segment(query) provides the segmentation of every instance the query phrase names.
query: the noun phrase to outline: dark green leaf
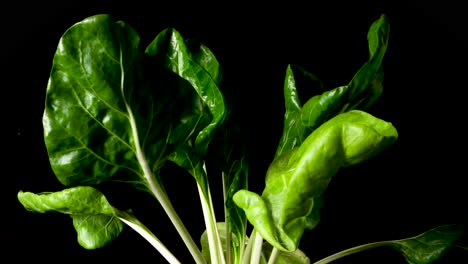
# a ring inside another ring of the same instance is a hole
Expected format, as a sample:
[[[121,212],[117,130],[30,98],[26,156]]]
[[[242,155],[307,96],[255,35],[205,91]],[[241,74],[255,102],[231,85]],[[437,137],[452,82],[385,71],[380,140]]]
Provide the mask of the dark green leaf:
[[[461,225],[444,225],[432,229],[417,236],[405,239],[392,241],[390,242],[390,246],[401,252],[410,264],[429,264],[442,257],[448,249],[452,246],[454,242],[458,240],[464,232],[464,227]]]
[[[179,76],[168,70],[168,65],[145,53],[139,49],[139,36],[130,26],[107,15],[96,15],[88,18],[76,24],[67,30],[60,40],[55,56],[47,90],[46,107],[43,120],[46,145],[52,167],[59,180],[66,185],[92,185],[107,180],[131,183],[138,188],[147,190],[148,178],[152,172],[158,178],[158,172],[171,153],[178,151],[180,146],[195,144],[199,147],[195,150],[202,152],[206,147],[207,138],[211,135],[215,123],[222,119],[222,104],[215,104],[221,95],[212,88],[198,88],[208,80],[206,76],[195,80],[196,76],[208,75],[218,78],[211,52],[204,48],[190,58],[204,67],[197,73],[190,67]],[[159,56],[170,57],[178,54],[159,52]],[[195,133],[197,139],[194,143],[190,141]],[[158,43],[151,45],[155,49]],[[199,85],[194,89],[193,84]]]
[[[372,24],[368,32],[368,38],[370,58],[359,70],[347,85],[338,87],[322,93],[311,98],[302,106],[300,102],[293,70],[289,65],[287,69],[284,87],[284,91],[286,110],[284,120],[284,127],[282,136],[276,152],[276,157],[289,150],[300,145],[305,138],[314,130],[327,120],[340,113],[355,109],[365,110],[377,100],[382,92],[383,71],[382,66],[382,61],[387,48],[389,33],[389,25],[386,16],[382,15],[379,19]],[[316,77],[307,72],[299,67],[295,72],[305,75],[309,74],[309,79],[317,81]],[[321,87],[319,91],[324,90]]]
[[[314,129],[327,120],[339,113],[354,109],[358,109],[365,110],[379,98],[382,92],[382,88],[383,73],[382,62],[387,48],[389,35],[389,24],[386,16],[382,15],[379,19],[372,24],[368,32],[368,38],[370,58],[359,70],[354,76],[348,85],[339,87],[313,97],[304,105],[301,120],[304,126]]]
[[[133,79],[131,72],[138,59],[137,47],[139,39],[136,33],[124,23],[116,21],[105,14],[88,18],[76,24],[67,30],[60,40],[55,56],[47,89],[46,106],[43,119],[45,139],[51,165],[58,179],[65,185],[86,184],[95,184],[111,177],[120,171],[124,171],[141,176],[136,156],[135,139],[130,125],[131,115],[127,107],[129,96],[135,88],[132,83]],[[143,130],[142,134],[148,132]]]
[[[224,99],[219,87],[222,77],[222,71],[220,66],[213,53],[205,46],[199,43],[184,40],[178,31],[171,29],[166,29],[157,36],[146,49],[145,53],[150,56],[156,58],[164,67],[173,72],[191,84],[198,94],[202,101],[208,108],[211,115],[211,122],[202,128],[203,129],[194,135],[196,139],[192,143],[197,153],[203,157],[206,153],[207,147],[213,136],[215,129],[221,124],[225,117],[225,108]]]
[[[207,185],[206,172],[204,168],[204,162],[207,149],[209,143],[213,138],[215,130],[223,121],[225,117],[225,108],[224,99],[219,89],[222,75],[221,68],[214,55],[207,47],[199,43],[184,40],[178,31],[171,29],[167,29],[162,32],[150,43],[145,52],[146,54],[157,61],[167,69],[187,81],[197,93],[200,100],[200,110],[198,114],[199,120],[210,120],[198,123],[196,127],[191,128],[191,133],[188,137],[184,146],[175,150],[169,158],[171,161],[188,170],[190,174],[194,176],[203,191],[207,196]],[[206,107],[209,111],[202,111]]]
[[[402,253],[409,264],[429,264],[441,258],[447,251],[451,247],[461,238],[465,230],[465,226],[461,224],[450,224],[436,227],[417,236],[404,239],[383,241],[369,243],[349,248],[329,256],[314,263],[317,264],[326,264],[343,257],[370,249],[384,246],[391,247]]]

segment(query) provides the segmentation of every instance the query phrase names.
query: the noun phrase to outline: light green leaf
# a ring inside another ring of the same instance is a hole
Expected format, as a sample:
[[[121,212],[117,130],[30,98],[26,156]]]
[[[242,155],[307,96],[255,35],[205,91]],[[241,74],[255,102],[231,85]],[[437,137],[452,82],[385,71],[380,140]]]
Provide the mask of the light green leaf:
[[[383,88],[382,84],[383,78],[383,73],[382,62],[387,48],[389,35],[389,24],[386,16],[382,15],[379,19],[374,22],[369,29],[368,34],[368,38],[370,58],[358,71],[347,85],[342,86],[323,92],[322,83],[313,75],[301,68],[288,66],[284,84],[285,110],[283,134],[278,145],[275,157],[296,147],[298,147],[309,134],[327,120],[340,113],[355,109],[365,110],[369,107],[379,98]],[[295,74],[299,74],[319,84],[319,94],[310,98],[302,107],[299,97]]]
[[[275,247],[281,250],[290,252],[296,250],[305,228],[310,226],[318,220],[317,216],[311,217],[316,198],[320,197],[326,189],[331,179],[338,171],[342,167],[353,165],[369,159],[388,147],[396,140],[398,135],[396,130],[391,124],[362,111],[353,110],[338,115],[326,122],[312,133],[299,147],[283,154],[274,160],[268,169],[266,179],[266,186],[261,196],[246,190],[239,191],[233,197],[236,204],[244,210],[249,221],[262,236],[266,240]]]
[[[117,210],[112,207],[102,193],[91,187],[86,187],[83,186],[66,189],[60,192],[35,194],[30,192],[25,192],[19,191],[18,198],[24,208],[30,211],[42,213],[51,212],[58,212],[70,215],[73,220],[73,224],[77,232],[79,244],[83,247],[89,249],[93,249],[100,248],[108,244],[118,237],[123,228],[123,224],[117,216]]]

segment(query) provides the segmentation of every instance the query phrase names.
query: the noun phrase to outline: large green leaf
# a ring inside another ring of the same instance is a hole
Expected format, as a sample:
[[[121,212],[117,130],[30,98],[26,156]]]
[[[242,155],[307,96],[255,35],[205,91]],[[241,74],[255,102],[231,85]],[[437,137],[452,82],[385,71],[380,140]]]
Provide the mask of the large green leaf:
[[[19,191],[18,198],[24,208],[30,211],[42,213],[51,212],[58,212],[70,215],[73,220],[73,224],[77,232],[79,244],[83,247],[89,249],[93,249],[100,248],[108,244],[118,237],[123,228],[123,224],[118,217],[118,211],[111,206],[103,194],[97,190],[91,187],[74,187],[59,192],[34,194],[30,192],[25,192]]]
[[[347,85],[338,87],[324,92],[312,97],[302,106],[299,97],[295,74],[299,74],[304,77],[320,85],[318,91],[323,92],[322,83],[313,75],[300,68],[288,65],[284,85],[285,111],[283,134],[278,145],[276,153],[276,157],[287,151],[300,145],[309,134],[323,123],[339,113],[355,109],[365,110],[377,100],[382,92],[383,71],[382,64],[383,58],[387,48],[389,35],[389,24],[386,16],[382,15],[379,19],[374,22],[369,29],[367,37],[369,49],[370,58],[358,71]]]
[[[193,119],[199,120],[187,136],[182,146],[175,149],[168,158],[173,162],[188,171],[196,180],[199,189],[203,212],[209,240],[212,251],[212,262],[223,260],[222,249],[217,232],[215,214],[211,199],[207,175],[205,168],[205,160],[208,147],[213,138],[218,127],[224,121],[226,113],[224,98],[219,88],[222,76],[221,68],[214,55],[207,47],[199,43],[184,39],[178,31],[170,28],[160,33],[150,44],[146,49],[145,54],[156,61],[165,68],[186,81],[198,94],[200,111],[194,112]]]
[[[138,36],[129,26],[106,15],[98,15],[86,19],[69,28],[61,38],[55,55],[47,89],[46,106],[43,118],[45,141],[51,165],[58,179],[65,185],[96,184],[123,171],[138,176],[135,180],[141,180],[141,170],[137,161],[137,151],[135,145],[136,131],[132,130],[131,123],[135,120],[128,103],[137,102],[129,99],[134,90],[134,69],[138,62]],[[147,129],[141,128],[140,133],[144,135]]]
[[[187,81],[197,92],[202,103],[207,106],[209,113],[203,113],[211,117],[210,123],[193,135],[193,142],[188,143],[193,146],[199,155],[204,156],[206,152],[209,142],[212,140],[214,131],[223,121],[226,113],[224,99],[219,87],[222,77],[222,70],[214,54],[205,46],[199,43],[184,39],[179,32],[174,29],[170,28],[160,33],[150,44],[145,51],[146,54],[156,59],[166,68]]]
[[[169,158],[173,162],[186,169],[193,175],[207,196],[207,185],[206,172],[204,169],[204,162],[208,145],[213,138],[217,128],[224,120],[226,113],[224,99],[219,87],[222,77],[222,71],[220,66],[213,53],[205,46],[199,43],[184,39],[179,32],[174,29],[170,28],[160,33],[150,44],[146,49],[145,53],[164,67],[175,74],[179,76],[192,86],[198,95],[199,101],[199,111],[192,114],[192,119],[204,121],[197,123],[196,127],[193,127],[185,142],[184,146],[176,149]]]
[[[275,247],[284,251],[292,251],[296,250],[305,228],[318,221],[316,216],[310,217],[316,202],[315,199],[322,195],[331,179],[341,167],[353,165],[369,159],[392,144],[397,138],[397,132],[391,123],[386,122],[360,110],[354,110],[340,114],[329,120],[309,135],[305,141],[299,147],[282,154],[270,166],[267,172],[265,188],[261,196],[246,190],[241,190],[234,195],[234,202],[245,211],[249,221],[262,236],[266,240]]]
[[[202,96],[210,98],[210,94],[203,93],[199,96],[199,89],[194,89],[192,83],[168,70],[167,65],[140,50],[138,35],[130,26],[107,15],[96,15],[88,18],[74,25],[65,32],[61,39],[54,57],[53,64],[47,89],[46,106],[43,119],[45,139],[52,168],[60,181],[66,185],[88,185],[97,184],[105,180],[123,181],[128,182],[142,189],[146,189],[149,175],[153,173],[158,177],[158,171],[170,155],[189,140],[195,132],[202,131],[204,135],[209,133],[210,120],[205,113],[210,113],[204,109],[211,107],[203,104]],[[173,56],[162,52],[160,56]]]

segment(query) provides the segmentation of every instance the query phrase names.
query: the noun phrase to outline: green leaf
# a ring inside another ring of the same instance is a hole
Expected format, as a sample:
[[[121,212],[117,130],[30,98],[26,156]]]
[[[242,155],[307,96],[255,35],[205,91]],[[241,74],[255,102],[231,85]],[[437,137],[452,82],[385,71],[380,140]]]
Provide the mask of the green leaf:
[[[405,239],[392,241],[390,243],[391,247],[401,252],[410,264],[429,264],[442,257],[446,252],[461,236],[464,232],[464,226],[460,225],[442,225],[444,226],[439,226],[423,233],[417,236]]]
[[[224,99],[219,87],[222,76],[222,71],[220,66],[214,55],[207,47],[202,44],[183,39],[180,33],[174,29],[169,28],[160,33],[150,44],[146,49],[145,53],[160,64],[166,69],[183,78],[196,92],[199,99],[199,111],[193,113],[197,120],[204,120],[204,122],[197,122],[196,127],[191,128],[190,133],[185,142],[184,146],[178,148],[170,155],[169,159],[180,166],[186,169],[197,181],[207,196],[207,184],[206,173],[204,169],[204,161],[208,145],[214,136],[215,129],[223,122],[226,113]]]
[[[302,143],[306,136],[306,129],[300,121],[302,108],[302,104],[301,104],[296,86],[296,83],[293,70],[291,65],[288,65],[285,78],[284,87],[285,109],[283,134],[278,145],[275,157],[277,157],[285,152],[298,146]]]
[[[252,192],[241,190],[234,195],[234,202],[245,211],[249,221],[266,241],[281,250],[290,252],[296,250],[305,228],[314,224],[312,220],[317,221],[317,216],[311,216],[316,199],[322,195],[331,179],[338,171],[342,167],[353,165],[371,158],[390,145],[396,140],[398,135],[396,130],[391,123],[386,122],[360,110],[354,110],[338,115],[326,122],[317,129],[297,148],[284,153],[273,161],[267,172],[265,188],[261,196]]]
[[[136,174],[141,178],[141,171],[137,162],[134,138],[130,123],[133,113],[129,112],[127,100],[134,89],[132,71],[138,59],[137,47],[139,39],[135,31],[125,24],[114,20],[108,15],[98,15],[86,19],[69,28],[61,38],[54,58],[46,95],[46,107],[43,118],[45,141],[51,165],[58,179],[65,185],[96,184],[121,172]]]
[[[247,239],[246,235],[247,227],[247,219],[244,211],[234,203],[233,197],[236,192],[242,189],[247,189],[247,184],[248,174],[246,158],[243,157],[239,160],[235,160],[230,167],[224,174],[225,176],[225,180],[224,184],[226,189],[225,208],[226,220],[228,227],[226,232],[233,251],[232,253],[234,260],[240,259],[242,254],[243,248]],[[233,240],[232,235],[237,238]]]
[[[304,105],[301,120],[304,126],[314,129],[319,126],[325,121],[339,113],[354,109],[366,110],[370,106],[379,98],[382,92],[383,71],[382,64],[383,58],[387,49],[389,34],[389,26],[387,17],[381,14],[381,17],[372,24],[368,32],[368,38],[370,58],[358,71],[347,85],[335,88],[320,95],[313,97]]]
[[[220,128],[220,130],[213,139],[213,146],[212,150],[213,162],[216,170],[221,170],[223,177],[223,188],[225,212],[225,222],[227,223],[226,237],[230,246],[227,251],[227,256],[233,259],[234,263],[240,259],[246,239],[247,221],[244,211],[235,204],[233,200],[233,195],[239,190],[248,188],[248,164],[243,136],[239,128],[230,115]],[[235,236],[237,241],[231,240],[231,236]]]
[[[168,158],[170,160],[181,167],[186,169],[195,179],[198,185],[206,227],[209,233],[210,246],[212,246],[212,261],[223,261],[222,250],[216,228],[216,221],[205,168],[205,159],[208,146],[211,141],[218,126],[224,121],[226,113],[224,99],[219,87],[221,80],[221,68],[214,55],[207,47],[199,43],[183,39],[179,32],[170,28],[160,33],[150,44],[146,49],[145,54],[156,61],[166,69],[185,80],[197,93],[200,111],[194,112],[200,121],[192,128],[183,145],[175,149]]]
[[[61,38],[54,58],[46,95],[46,107],[43,119],[45,141],[51,165],[58,179],[66,186],[93,185],[106,181],[130,184],[139,189],[151,193],[161,204],[197,262],[203,262],[201,254],[172,207],[160,180],[160,170],[171,154],[193,144],[192,138],[197,134],[197,151],[202,151],[207,135],[211,135],[212,116],[220,119],[218,112],[212,114],[207,109],[214,109],[206,98],[212,98],[211,90],[196,90],[186,75],[177,75],[162,61],[140,49],[138,35],[126,22],[116,20],[108,15],[97,15],[85,19],[69,28]],[[204,69],[213,73],[209,59],[205,56],[192,56],[193,60],[203,60]],[[159,53],[159,57],[167,57],[175,54]],[[203,49],[203,54],[211,54]]]
[[[77,232],[79,244],[83,247],[89,249],[93,249],[100,248],[108,244],[118,237],[123,228],[123,224],[117,216],[118,211],[111,206],[103,194],[94,188],[82,186],[66,189],[60,192],[35,194],[30,192],[25,192],[19,191],[18,198],[24,208],[30,211],[42,213],[51,212],[58,212],[70,215],[73,220],[73,224]]]
[[[404,239],[375,242],[361,245],[338,252],[314,263],[315,264],[327,264],[343,257],[370,249],[385,246],[390,247],[402,253],[408,263],[413,264],[429,264],[442,258],[450,247],[452,247],[462,236],[465,231],[465,226],[461,224],[449,224],[436,227],[421,234],[416,236]]]
[[[201,99],[202,103],[208,107],[209,112],[204,114],[210,115],[212,121],[194,134],[194,142],[190,142],[198,154],[203,157],[206,153],[209,142],[212,140],[214,131],[224,119],[226,113],[224,99],[219,87],[222,77],[222,70],[214,54],[205,46],[199,43],[189,40],[185,40],[177,30],[169,28],[163,31],[150,43],[145,52],[148,55],[155,58],[166,68],[187,81],[196,91]]]
[[[199,141],[204,143],[210,131],[211,119],[210,112],[205,110],[211,106],[203,106],[201,97],[186,79],[176,75],[167,69],[167,65],[140,50],[138,35],[130,26],[107,15],[96,15],[88,18],[74,25],[65,32],[61,39],[55,54],[47,91],[46,106],[43,119],[45,139],[51,165],[58,179],[65,185],[92,185],[107,180],[131,183],[138,188],[147,190],[149,174],[153,173],[157,178],[159,170],[171,154],[189,141],[195,132],[201,135]],[[210,89],[200,91],[202,96],[211,98]],[[164,57],[175,55],[160,53]],[[205,58],[204,63],[208,64],[209,60]]]
[[[287,69],[284,86],[284,93],[286,110],[284,120],[283,134],[277,149],[275,157],[300,145],[310,133],[326,121],[336,115],[343,112],[355,109],[365,110],[373,104],[379,97],[382,92],[383,70],[382,65],[382,61],[387,48],[389,35],[389,26],[387,17],[383,15],[372,24],[368,32],[368,38],[370,58],[358,71],[347,85],[335,88],[322,93],[311,98],[302,106],[299,97],[296,85],[295,72],[300,74],[320,84],[318,91],[322,91],[323,87],[315,76],[300,68],[294,71],[290,64]]]

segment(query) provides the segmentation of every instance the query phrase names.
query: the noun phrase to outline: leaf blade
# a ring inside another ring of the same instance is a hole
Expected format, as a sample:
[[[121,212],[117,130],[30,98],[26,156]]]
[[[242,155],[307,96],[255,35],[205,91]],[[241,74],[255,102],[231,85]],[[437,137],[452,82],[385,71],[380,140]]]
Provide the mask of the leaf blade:
[[[123,224],[117,216],[117,212],[108,202],[104,195],[95,188],[83,186],[65,189],[59,192],[34,194],[35,193],[18,191],[18,199],[26,210],[39,213],[58,212],[70,215],[73,220],[73,224],[77,233],[77,239],[79,244],[86,249],[94,249],[104,247],[118,237],[123,229]]]

